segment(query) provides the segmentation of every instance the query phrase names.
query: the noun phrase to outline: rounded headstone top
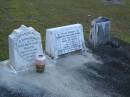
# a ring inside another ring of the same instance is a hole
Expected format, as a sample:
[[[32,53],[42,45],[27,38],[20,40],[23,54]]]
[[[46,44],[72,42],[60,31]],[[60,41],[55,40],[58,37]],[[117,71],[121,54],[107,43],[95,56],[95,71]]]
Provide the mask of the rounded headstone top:
[[[98,17],[97,20],[97,22],[103,22],[110,21],[109,18],[105,17]]]
[[[25,25],[21,25],[21,28],[26,28],[26,26]]]
[[[29,30],[32,31],[37,31],[32,27],[28,27]]]
[[[92,21],[98,23],[110,21],[110,19],[106,17],[101,16],[97,18]]]

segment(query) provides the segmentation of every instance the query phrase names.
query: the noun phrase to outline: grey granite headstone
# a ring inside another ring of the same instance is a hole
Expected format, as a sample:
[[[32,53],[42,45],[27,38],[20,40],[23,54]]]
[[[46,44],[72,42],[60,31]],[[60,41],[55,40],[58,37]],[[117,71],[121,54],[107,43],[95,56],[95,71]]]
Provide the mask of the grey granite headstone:
[[[110,41],[110,35],[111,21],[107,18],[103,17],[99,17],[95,19],[91,22],[91,29],[89,38],[89,42],[94,46],[98,46],[104,44],[105,44]]]

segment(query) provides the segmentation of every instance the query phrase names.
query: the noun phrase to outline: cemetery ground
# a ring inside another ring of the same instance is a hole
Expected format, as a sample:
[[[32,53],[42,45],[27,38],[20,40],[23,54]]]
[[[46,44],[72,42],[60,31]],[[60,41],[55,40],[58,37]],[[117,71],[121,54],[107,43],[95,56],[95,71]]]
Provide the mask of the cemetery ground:
[[[130,65],[129,67],[130,61],[130,18],[129,20],[130,14],[130,1],[124,0],[123,4],[118,5],[112,4],[107,4],[99,0],[55,0],[38,0],[34,1],[28,0],[12,0],[8,1],[4,0],[0,0],[0,29],[0,60],[8,59],[8,36],[14,28],[18,28],[22,24],[33,27],[37,30],[42,33],[42,41],[44,48],[45,38],[45,29],[48,28],[60,26],[69,24],[78,23],[76,22],[83,24],[84,26],[85,39],[87,39],[89,33],[90,25],[91,20],[96,17],[101,16],[106,16],[110,18],[112,22],[112,36],[118,37],[113,40],[118,40],[120,44],[120,48],[115,48],[109,45],[100,46],[94,49],[86,43],[86,45],[89,49],[89,50],[86,56],[84,56],[78,53],[70,54],[61,57],[56,64],[47,63],[45,73],[41,74],[36,73],[35,71],[31,71],[23,72],[19,74],[14,74],[5,69],[5,65],[3,66],[0,62],[0,97],[130,97]]]

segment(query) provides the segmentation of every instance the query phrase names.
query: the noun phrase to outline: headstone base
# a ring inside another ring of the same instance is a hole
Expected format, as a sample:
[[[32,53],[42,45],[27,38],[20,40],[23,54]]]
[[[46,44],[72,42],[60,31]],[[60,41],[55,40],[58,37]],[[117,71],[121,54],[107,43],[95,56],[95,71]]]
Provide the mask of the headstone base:
[[[12,64],[10,64],[10,60],[6,60],[1,62],[0,63],[0,68],[1,68],[7,71],[8,72],[15,73],[15,74],[23,72],[26,72],[31,71],[36,69],[34,68],[36,67],[32,66],[28,68],[26,68],[19,70],[19,71],[14,68]]]
[[[56,57],[51,57],[50,55],[46,54],[47,60],[48,60],[48,64],[57,64],[58,60],[59,60],[64,57],[70,56],[71,55],[76,54],[84,56],[88,56],[88,53],[92,51],[88,48],[87,48],[85,44],[84,43],[83,48],[84,49],[78,50],[64,54],[60,55]]]
[[[5,71],[10,72],[10,73],[19,74],[19,73],[36,72],[36,68],[35,65],[30,66],[28,68],[24,68],[25,69],[17,70],[13,67],[13,65],[10,63],[10,60],[5,60],[5,61],[2,61],[0,62],[0,69],[6,70]],[[45,65],[47,65],[47,67],[53,67],[55,63],[56,64],[56,60],[53,60],[49,56],[46,56],[46,62],[45,62]],[[46,69],[46,66],[45,66],[45,69]]]

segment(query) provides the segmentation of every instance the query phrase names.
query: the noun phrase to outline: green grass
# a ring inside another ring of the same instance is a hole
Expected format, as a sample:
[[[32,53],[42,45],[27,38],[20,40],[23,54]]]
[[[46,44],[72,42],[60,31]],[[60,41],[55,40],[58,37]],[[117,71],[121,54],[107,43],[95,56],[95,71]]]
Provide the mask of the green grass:
[[[99,16],[106,16],[110,18],[112,22],[112,34],[117,37],[118,37],[123,40],[130,43],[130,2],[129,0],[125,0],[125,4],[123,5],[106,5],[101,2],[99,2],[103,0],[0,0],[0,60],[3,60],[8,58],[8,36],[12,31],[12,30],[17,28],[22,24],[33,27],[42,34],[43,45],[44,47],[45,39],[45,30],[48,28],[60,26],[70,24],[76,23],[80,23],[83,24],[86,38],[88,36],[90,28],[90,21],[94,18],[98,17]],[[90,13],[91,17],[87,17]]]

